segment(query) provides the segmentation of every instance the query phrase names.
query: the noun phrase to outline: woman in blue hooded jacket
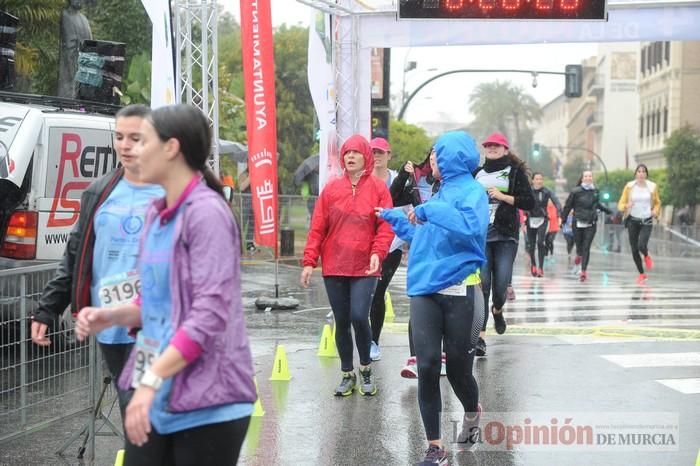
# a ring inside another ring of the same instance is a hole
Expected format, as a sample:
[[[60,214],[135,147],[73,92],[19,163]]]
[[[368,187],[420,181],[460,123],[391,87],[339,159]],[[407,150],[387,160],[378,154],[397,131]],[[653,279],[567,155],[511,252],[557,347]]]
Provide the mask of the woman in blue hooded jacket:
[[[431,164],[435,177],[441,180],[440,190],[427,202],[416,207],[407,217],[401,209],[377,209],[378,214],[390,223],[398,236],[411,243],[408,262],[407,292],[410,297],[410,317],[413,328],[412,338],[417,357],[419,406],[429,446],[423,464],[446,464],[446,452],[442,446],[439,421],[442,408],[440,388],[441,349],[444,341],[447,363],[447,377],[465,412],[461,441],[474,444],[481,410],[478,400],[478,386],[473,374],[474,349],[483,320],[483,295],[479,286],[479,271],[485,260],[485,246],[488,221],[488,200],[482,187],[474,179],[470,173],[478,166],[479,153],[473,139],[464,132],[449,132],[439,138],[431,155]]]

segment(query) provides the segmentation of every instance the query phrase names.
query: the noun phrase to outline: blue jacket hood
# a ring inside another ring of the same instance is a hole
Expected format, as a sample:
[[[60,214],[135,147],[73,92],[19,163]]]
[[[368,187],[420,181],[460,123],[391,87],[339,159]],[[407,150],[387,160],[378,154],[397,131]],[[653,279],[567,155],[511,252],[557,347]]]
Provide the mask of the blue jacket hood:
[[[435,145],[436,157],[441,174],[443,180],[448,180],[455,176],[466,173],[470,174],[474,172],[479,165],[480,155],[478,148],[473,138],[463,131],[451,131],[440,136]]]
[[[487,196],[482,186],[470,174],[478,165],[479,153],[473,139],[464,132],[450,132],[440,137],[435,146],[438,164],[443,180],[438,191],[429,201],[416,207],[415,215],[423,223],[416,226],[409,223],[404,212],[399,208],[383,210],[381,216],[391,224],[394,231],[400,238],[411,242],[409,253],[407,280],[407,292],[409,296],[429,295],[462,282],[471,274],[475,273],[484,265],[486,239],[489,217]]]

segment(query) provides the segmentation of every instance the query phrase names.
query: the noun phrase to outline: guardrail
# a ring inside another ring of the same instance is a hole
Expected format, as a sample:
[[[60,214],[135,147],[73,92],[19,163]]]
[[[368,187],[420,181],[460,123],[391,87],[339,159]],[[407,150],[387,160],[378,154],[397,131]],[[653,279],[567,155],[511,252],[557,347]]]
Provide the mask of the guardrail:
[[[67,433],[66,444],[56,453],[61,453],[81,435],[85,435],[81,450],[81,457],[89,440],[89,457],[93,458],[97,399],[99,390],[104,388],[102,366],[98,362],[98,351],[93,338],[84,344],[79,344],[74,337],[72,316],[68,310],[54,322],[50,329],[51,346],[46,348],[35,345],[31,340],[31,315],[45,285],[54,275],[57,263],[0,271],[0,444],[77,416],[91,415],[82,431]],[[115,399],[113,391],[108,389],[106,400]]]

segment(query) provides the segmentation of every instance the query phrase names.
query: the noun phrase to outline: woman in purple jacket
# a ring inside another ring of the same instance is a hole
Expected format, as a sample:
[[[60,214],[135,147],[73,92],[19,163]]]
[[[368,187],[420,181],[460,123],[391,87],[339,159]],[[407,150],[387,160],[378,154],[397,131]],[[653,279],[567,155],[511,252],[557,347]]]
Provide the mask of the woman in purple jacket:
[[[80,339],[110,326],[123,325],[140,329],[135,347],[120,379],[121,386],[136,388],[133,397],[127,408],[125,424],[128,439],[125,457],[125,465],[161,465],[236,464],[256,396],[251,356],[242,308],[240,288],[240,236],[238,227],[223,197],[221,186],[206,165],[211,139],[208,123],[202,112],[192,106],[176,105],[157,109],[143,123],[138,158],[140,176],[145,182],[163,185],[166,197],[156,201],[147,214],[141,245],[138,282],[125,280],[123,293],[140,291],[140,299],[133,304],[110,308],[85,308],[79,313],[76,330]]]

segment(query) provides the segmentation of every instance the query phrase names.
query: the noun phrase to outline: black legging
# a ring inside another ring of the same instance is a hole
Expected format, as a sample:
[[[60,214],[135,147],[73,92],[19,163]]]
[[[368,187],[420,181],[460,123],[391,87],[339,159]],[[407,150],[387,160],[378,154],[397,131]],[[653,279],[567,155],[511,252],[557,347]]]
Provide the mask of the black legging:
[[[643,263],[640,254],[646,256],[648,255],[648,243],[652,229],[652,225],[651,218],[644,220],[631,217],[628,222],[628,229],[629,241],[634,262],[640,274],[644,273]]]
[[[551,231],[546,234],[545,245],[546,243],[546,254],[549,255],[553,255],[554,253],[554,243],[557,235],[557,231]]]
[[[369,319],[369,312],[377,282],[377,277],[361,277],[325,276],[324,282],[330,304],[334,315],[336,328],[336,344],[341,361],[341,370],[346,372],[353,371],[353,343],[351,331],[351,323],[354,330],[356,343],[361,365],[366,366],[371,364],[370,354],[371,334]]]
[[[385,293],[394,274],[401,262],[402,254],[402,249],[399,248],[387,255],[381,266],[381,276],[377,284],[376,289],[372,303],[370,313],[370,319],[372,335],[372,341],[378,344],[385,317],[386,308],[385,303]]]
[[[511,283],[512,279],[513,263],[517,254],[518,242],[510,240],[500,240],[496,241],[487,241],[486,246],[486,262],[481,271],[481,286],[483,291],[484,311],[482,330],[485,331],[488,320],[489,310],[488,304],[490,295],[492,299],[493,307],[497,310],[501,310],[505,304],[507,287]]]
[[[237,463],[241,447],[246,435],[249,423],[251,417],[246,417],[237,420],[201,426],[165,435],[160,434],[152,427],[146,444],[141,447],[131,444],[127,438],[124,460],[124,466],[183,466],[212,465],[233,465]]]
[[[564,237],[566,241],[567,247],[567,254],[569,254],[570,255],[573,249],[574,245],[574,234],[568,235],[565,234]]]
[[[479,397],[478,386],[472,372],[474,359],[474,346],[477,342],[483,314],[483,297],[479,286],[468,286],[466,296],[452,296],[437,294],[411,297],[410,312],[413,325],[412,339],[415,346],[418,372],[418,395],[421,414],[428,441],[440,439],[440,415],[442,408],[440,385],[441,357],[441,343],[445,345],[447,378],[466,412],[476,413]]]
[[[582,257],[581,268],[582,271],[586,271],[589,262],[591,246],[596,233],[596,225],[595,223],[588,227],[577,227],[574,231],[574,239],[575,239],[577,255]]]
[[[546,238],[548,227],[548,221],[545,219],[542,225],[537,228],[533,228],[527,227],[527,236],[528,252],[530,256],[532,266],[537,266],[535,259],[535,247],[537,247],[538,251],[539,268],[542,269],[544,265],[544,258],[546,254]]]

